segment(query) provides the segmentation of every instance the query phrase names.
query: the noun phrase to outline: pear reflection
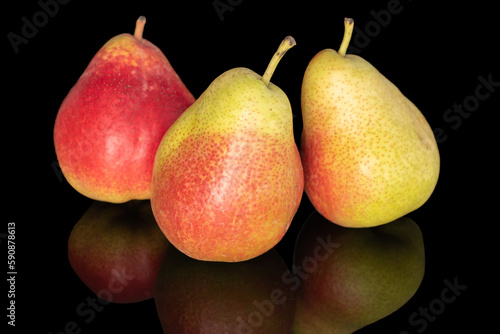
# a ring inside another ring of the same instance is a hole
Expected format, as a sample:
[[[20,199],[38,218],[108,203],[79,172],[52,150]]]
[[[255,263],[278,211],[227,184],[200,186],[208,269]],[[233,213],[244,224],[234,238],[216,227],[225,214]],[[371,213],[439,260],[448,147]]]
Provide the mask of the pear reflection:
[[[157,274],[165,256],[173,247],[163,234],[155,221],[149,200],[135,200],[118,204],[96,201],[92,204],[73,228],[68,240],[68,260],[74,271],[84,284],[100,298],[108,302],[123,303],[130,303],[139,302],[153,297],[153,290]]]
[[[292,329],[294,334],[324,333],[351,333],[389,315],[401,307],[415,294],[423,279],[425,264],[424,244],[421,231],[414,221],[405,217],[384,225],[370,228],[345,228],[330,222],[315,211],[309,218],[298,235],[294,253],[294,274],[302,281],[297,293],[297,308]]]
[[[224,334],[229,333],[255,333],[290,334],[296,303],[295,294],[284,282],[282,278],[291,275],[283,260],[275,250],[271,250],[262,255],[247,261],[233,263],[201,261],[193,259],[176,250],[167,255],[160,269],[156,282],[154,296],[158,315],[165,334],[202,333]]]

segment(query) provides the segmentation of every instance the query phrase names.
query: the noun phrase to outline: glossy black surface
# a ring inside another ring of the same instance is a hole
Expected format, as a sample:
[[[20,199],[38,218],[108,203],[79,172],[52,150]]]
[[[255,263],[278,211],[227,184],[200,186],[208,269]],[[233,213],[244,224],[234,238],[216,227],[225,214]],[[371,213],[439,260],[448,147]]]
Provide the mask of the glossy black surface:
[[[436,132],[441,156],[441,175],[433,195],[424,206],[409,215],[422,229],[426,251],[426,272],[421,287],[409,302],[392,315],[363,329],[358,333],[449,333],[466,326],[483,333],[495,320],[497,247],[497,139],[500,74],[498,70],[497,27],[494,5],[455,3],[450,8],[420,1],[372,1],[369,5],[345,1],[326,5],[322,1],[292,2],[248,1],[206,1],[202,4],[190,1],[113,2],[79,1],[32,0],[4,3],[3,48],[4,91],[2,131],[4,195],[0,232],[3,279],[2,302],[2,322],[8,322],[7,245],[8,222],[16,222],[15,328],[9,326],[9,334],[37,329],[38,333],[86,333],[133,332],[162,333],[153,300],[128,305],[100,304],[73,272],[67,260],[67,240],[73,226],[92,202],[72,189],[58,170],[52,139],[53,124],[60,104],[100,47],[114,35],[132,31],[139,14],[148,17],[144,36],[162,50],[186,85],[197,98],[221,72],[242,65],[262,74],[273,54],[285,35],[292,35],[298,43],[281,61],[272,79],[289,97],[295,117],[295,136],[298,143],[301,131],[300,102],[301,78],[310,59],[323,48],[338,49],[343,35],[343,17],[354,17],[356,28],[351,49],[370,62],[418,106]],[[288,232],[276,248],[289,266],[297,233],[313,209],[305,196]],[[453,299],[446,291],[452,284],[464,286]],[[213,3],[233,4],[220,16]]]

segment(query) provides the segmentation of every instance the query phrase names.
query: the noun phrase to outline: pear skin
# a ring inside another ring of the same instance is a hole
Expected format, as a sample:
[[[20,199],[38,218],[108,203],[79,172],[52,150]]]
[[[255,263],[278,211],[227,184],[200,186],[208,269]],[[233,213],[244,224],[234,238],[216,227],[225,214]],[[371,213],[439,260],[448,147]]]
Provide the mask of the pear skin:
[[[91,199],[115,203],[121,203],[133,199],[149,199],[153,165],[157,147],[167,129],[194,100],[192,96],[159,48],[142,37],[145,21],[145,17],[140,17],[137,21],[136,29],[133,35],[126,33],[113,37],[98,51],[76,83],[62,102],[55,121],[54,130],[54,142],[57,158],[63,174],[70,185],[80,193]]]
[[[247,68],[236,68],[226,71],[214,80],[193,105],[189,107],[167,131],[158,148],[153,173],[151,202],[156,219],[160,227],[172,244],[187,255],[199,260],[234,262],[248,260],[266,252],[281,240],[288,228],[299,206],[303,191],[303,173],[299,153],[293,137],[293,118],[289,101],[285,93],[269,81],[271,75],[284,52],[296,43],[286,39],[281,45],[263,76],[259,75]]]
[[[301,94],[303,129],[301,141],[301,153],[305,179],[305,191],[315,208],[330,221],[346,227],[368,227],[388,223],[422,206],[431,195],[437,183],[440,166],[439,152],[433,133],[426,119],[416,106],[402,94],[400,90],[367,61],[356,55],[345,54],[352,31],[353,21],[346,18],[346,33],[339,52],[329,49],[322,50],[310,61],[304,75]]]
[[[301,284],[297,292],[297,307],[293,327],[293,334],[308,334],[312,333],[331,334],[350,334],[393,313],[409,301],[418,289],[423,279],[425,270],[425,255],[424,242],[421,230],[412,219],[405,217],[400,218],[390,223],[370,228],[357,229],[344,227],[332,223],[315,211],[303,226],[298,235],[294,251],[294,273],[301,278]]]

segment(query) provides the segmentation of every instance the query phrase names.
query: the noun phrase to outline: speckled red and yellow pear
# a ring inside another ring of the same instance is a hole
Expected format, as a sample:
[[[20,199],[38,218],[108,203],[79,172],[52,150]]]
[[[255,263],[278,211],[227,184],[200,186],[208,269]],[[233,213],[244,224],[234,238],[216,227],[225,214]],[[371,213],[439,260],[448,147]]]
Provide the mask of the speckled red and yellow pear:
[[[54,129],[54,141],[57,158],[62,171],[69,184],[83,195],[96,200],[119,203],[134,199],[149,199],[155,152],[165,132],[184,110],[194,102],[194,98],[185,86],[160,49],[142,37],[145,21],[145,17],[140,17],[137,21],[136,29],[134,35],[126,33],[116,36],[108,41],[95,55],[81,76],[63,101],[56,118]]]
[[[291,106],[285,93],[269,80],[279,60],[286,50],[295,44],[294,39],[285,39],[262,77],[247,68],[235,68],[225,72],[215,79],[192,106],[188,108],[168,130],[160,143],[154,165],[151,202],[157,222],[171,243],[185,254],[199,260],[234,262],[248,260],[266,252],[281,240],[298,208],[303,191],[303,173],[299,153],[294,140]]]
[[[346,18],[346,33],[339,52],[329,49],[322,50],[310,61],[304,75],[301,94],[301,103],[303,122],[303,131],[301,141],[301,152],[305,178],[305,190],[314,207],[330,221],[348,227],[367,227],[388,223],[420,207],[428,200],[437,183],[440,166],[439,152],[432,130],[421,112],[400,90],[367,61],[356,55],[345,54],[352,33],[353,21]]]

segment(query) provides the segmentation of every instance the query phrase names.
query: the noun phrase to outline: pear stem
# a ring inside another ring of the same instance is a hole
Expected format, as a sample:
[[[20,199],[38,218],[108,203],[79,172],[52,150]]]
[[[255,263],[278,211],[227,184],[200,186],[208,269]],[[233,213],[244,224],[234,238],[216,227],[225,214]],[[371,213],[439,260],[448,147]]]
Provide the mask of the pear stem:
[[[342,42],[339,49],[338,54],[342,56],[345,56],[348,46],[350,42],[353,30],[354,24],[354,20],[351,18],[345,18],[344,21],[345,30]]]
[[[291,36],[286,36],[283,40],[275,53],[272,58],[262,77],[262,81],[267,85],[269,85],[272,76],[279,62],[285,53],[291,48],[296,45],[295,39]]]
[[[141,41],[143,36],[144,28],[146,22],[146,18],[143,16],[141,16],[137,19],[134,33],[134,37],[139,41]]]

